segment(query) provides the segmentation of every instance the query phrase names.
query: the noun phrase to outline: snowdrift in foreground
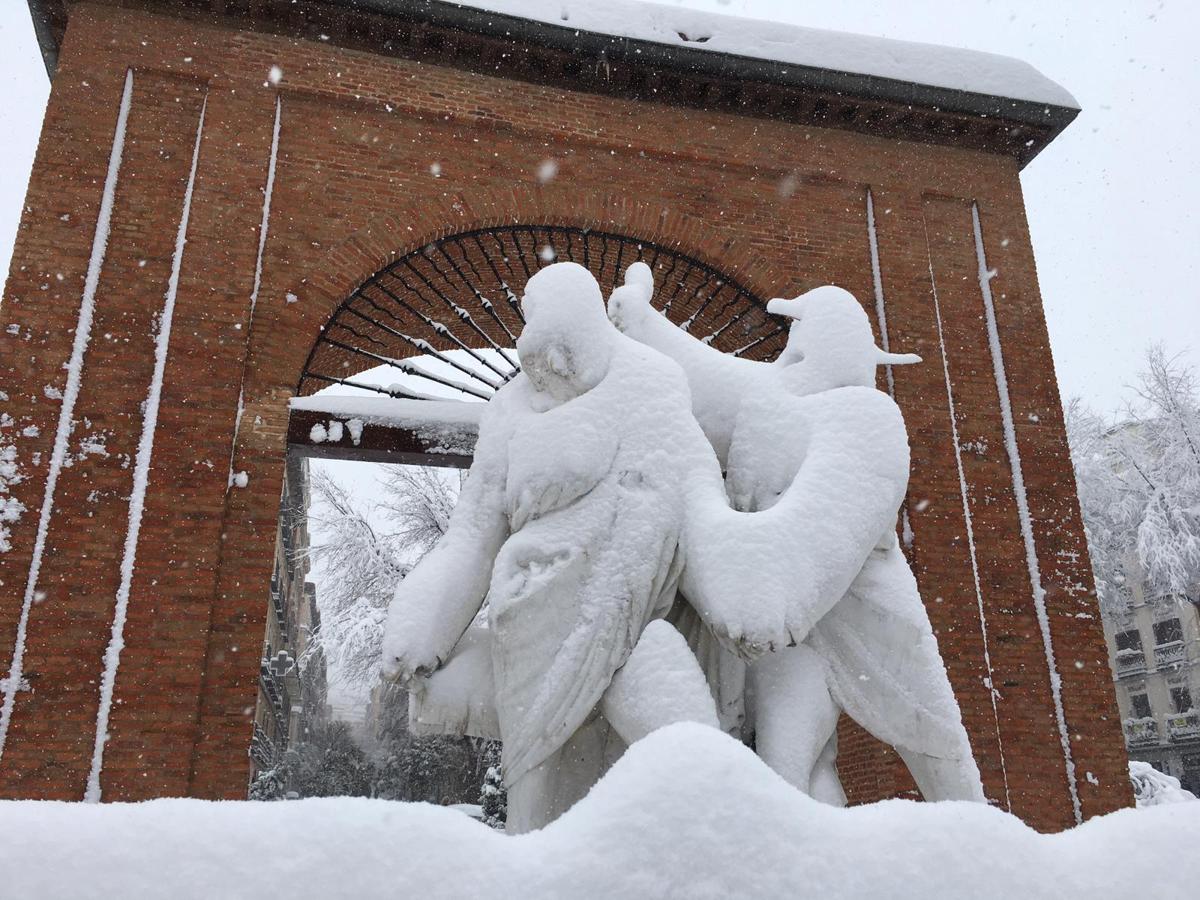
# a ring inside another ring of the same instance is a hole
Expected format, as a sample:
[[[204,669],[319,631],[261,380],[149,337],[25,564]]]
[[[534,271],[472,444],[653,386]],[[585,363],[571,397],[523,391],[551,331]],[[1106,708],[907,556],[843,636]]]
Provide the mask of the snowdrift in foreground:
[[[684,723],[663,729],[634,745],[585,800],[551,826],[521,837],[506,837],[452,809],[348,798],[277,803],[247,803],[162,800],[141,804],[90,805],[29,801],[0,803],[0,869],[5,897],[250,898],[284,893],[291,897],[421,898],[796,897],[1049,898],[1134,896],[1149,887],[1157,899],[1194,896],[1200,865],[1191,845],[1200,829],[1200,803],[1121,811],[1059,835],[1039,835],[1002,812],[977,804],[894,801],[843,810],[821,805],[792,789],[745,747],[713,729]]]

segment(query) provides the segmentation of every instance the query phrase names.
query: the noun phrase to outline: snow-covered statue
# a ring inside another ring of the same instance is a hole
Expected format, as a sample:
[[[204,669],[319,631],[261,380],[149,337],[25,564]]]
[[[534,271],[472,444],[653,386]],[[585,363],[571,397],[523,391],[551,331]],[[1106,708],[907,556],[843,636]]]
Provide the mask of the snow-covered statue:
[[[482,701],[446,728],[502,739],[509,831],[526,831],[549,822],[581,797],[628,744],[661,725],[685,720],[717,725],[716,711],[703,672],[682,636],[662,619],[675,601],[680,574],[689,478],[709,458],[708,482],[721,479],[717,463],[691,414],[687,383],[677,364],[618,332],[607,318],[600,288],[586,268],[562,262],[541,270],[529,281],[522,303],[526,324],[517,343],[523,371],[492,398],[481,420],[473,464],[443,539],[399,585],[388,614],[383,649],[385,674],[410,686],[417,709],[455,680],[465,680]],[[486,602],[486,628],[470,627]]]
[[[727,492],[736,509],[755,514],[732,522],[705,499],[690,513],[686,564],[681,586],[707,628],[690,627],[686,616],[676,619],[705,665],[727,731],[738,710],[739,662],[729,652],[713,651],[713,636],[746,660],[744,729],[765,761],[795,786],[828,803],[846,802],[835,768],[837,719],[842,711],[901,755],[926,799],[984,800],[979,774],[916,582],[895,538],[895,518],[907,486],[909,458],[906,431],[895,402],[873,387],[877,365],[919,362],[917,356],[888,354],[875,347],[868,319],[853,295],[835,286],[820,287],[793,300],[772,300],[767,310],[793,319],[786,347],[774,363],[758,363],[725,355],[687,334],[649,306],[654,284],[649,267],[637,262],[609,300],[610,318],[625,334],[672,357],[687,373],[696,417],[727,473]],[[745,610],[729,609],[740,600]]]

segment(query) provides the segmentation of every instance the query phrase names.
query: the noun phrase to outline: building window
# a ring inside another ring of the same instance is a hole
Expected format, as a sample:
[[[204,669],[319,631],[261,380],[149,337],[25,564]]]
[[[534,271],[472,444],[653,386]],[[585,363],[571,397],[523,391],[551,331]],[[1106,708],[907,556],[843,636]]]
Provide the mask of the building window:
[[[1189,687],[1185,686],[1171,687],[1170,692],[1171,699],[1175,713],[1184,713],[1192,710],[1192,700]]]
[[[1115,639],[1117,651],[1140,651],[1142,648],[1142,644],[1140,632],[1136,629],[1132,629],[1116,634]]]
[[[1182,626],[1179,618],[1175,617],[1154,623],[1153,627],[1156,645],[1160,646],[1171,643],[1182,641]]]
[[[1151,718],[1153,714],[1147,694],[1142,693],[1140,694],[1134,694],[1130,696],[1132,717],[1140,719]]]
[[[1180,777],[1182,787],[1200,795],[1200,754],[1184,754],[1182,758],[1182,773]]]

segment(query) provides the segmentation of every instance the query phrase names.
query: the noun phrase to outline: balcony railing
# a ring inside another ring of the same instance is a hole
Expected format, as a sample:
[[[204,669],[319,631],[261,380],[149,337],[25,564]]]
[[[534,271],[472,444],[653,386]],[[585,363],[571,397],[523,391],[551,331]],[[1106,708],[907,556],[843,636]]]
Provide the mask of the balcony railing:
[[[288,625],[285,605],[283,597],[277,587],[273,582],[270,594],[271,605],[276,617],[281,638],[281,642],[285,645],[289,643]]]
[[[1180,664],[1185,661],[1185,649],[1183,641],[1173,641],[1166,644],[1156,646],[1154,651],[1156,668]]]
[[[1186,741],[1200,738],[1200,713],[1193,711],[1166,716],[1167,733],[1170,741]]]
[[[1159,733],[1157,720],[1151,718],[1142,718],[1138,719],[1126,719],[1124,725],[1126,741],[1129,746],[1141,746],[1159,743]]]
[[[254,729],[249,753],[259,769],[271,768],[277,762],[277,751],[276,746],[256,722]]]
[[[264,694],[268,701],[277,726],[277,733],[283,735],[283,739],[286,744],[287,726],[291,704],[291,698],[286,685],[283,680],[273,672],[267,660],[263,659],[260,666],[260,685]]]
[[[1118,677],[1137,675],[1146,673],[1147,669],[1145,654],[1141,649],[1127,649],[1117,651],[1115,663],[1116,673]]]

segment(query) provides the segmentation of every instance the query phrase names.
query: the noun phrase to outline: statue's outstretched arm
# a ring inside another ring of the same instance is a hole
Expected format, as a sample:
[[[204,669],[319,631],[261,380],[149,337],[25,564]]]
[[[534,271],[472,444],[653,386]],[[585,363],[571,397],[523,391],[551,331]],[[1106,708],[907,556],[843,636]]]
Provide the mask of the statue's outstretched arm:
[[[909,458],[907,440],[899,410],[886,395],[869,388],[848,387],[794,400],[780,409],[780,417],[802,417],[808,427],[807,450],[797,476],[774,507],[758,513],[738,513],[728,507],[707,479],[697,479],[690,494],[683,591],[720,640],[744,657],[753,658],[771,649],[803,641],[811,629],[842,597],[883,535],[892,527],[907,485]]]
[[[446,534],[398,585],[388,610],[383,643],[384,676],[404,683],[416,676],[428,674],[442,665],[483,604],[496,556],[509,533],[503,495],[506,478],[506,428],[488,428],[486,414],[471,470],[452,513]]]
[[[624,284],[613,291],[608,303],[609,318],[624,334],[668,356],[684,369],[692,396],[693,412],[723,466],[726,462],[734,422],[741,399],[755,382],[764,364],[741,359],[721,352],[677,326],[652,307],[653,283],[649,266],[638,261],[627,269]]]

